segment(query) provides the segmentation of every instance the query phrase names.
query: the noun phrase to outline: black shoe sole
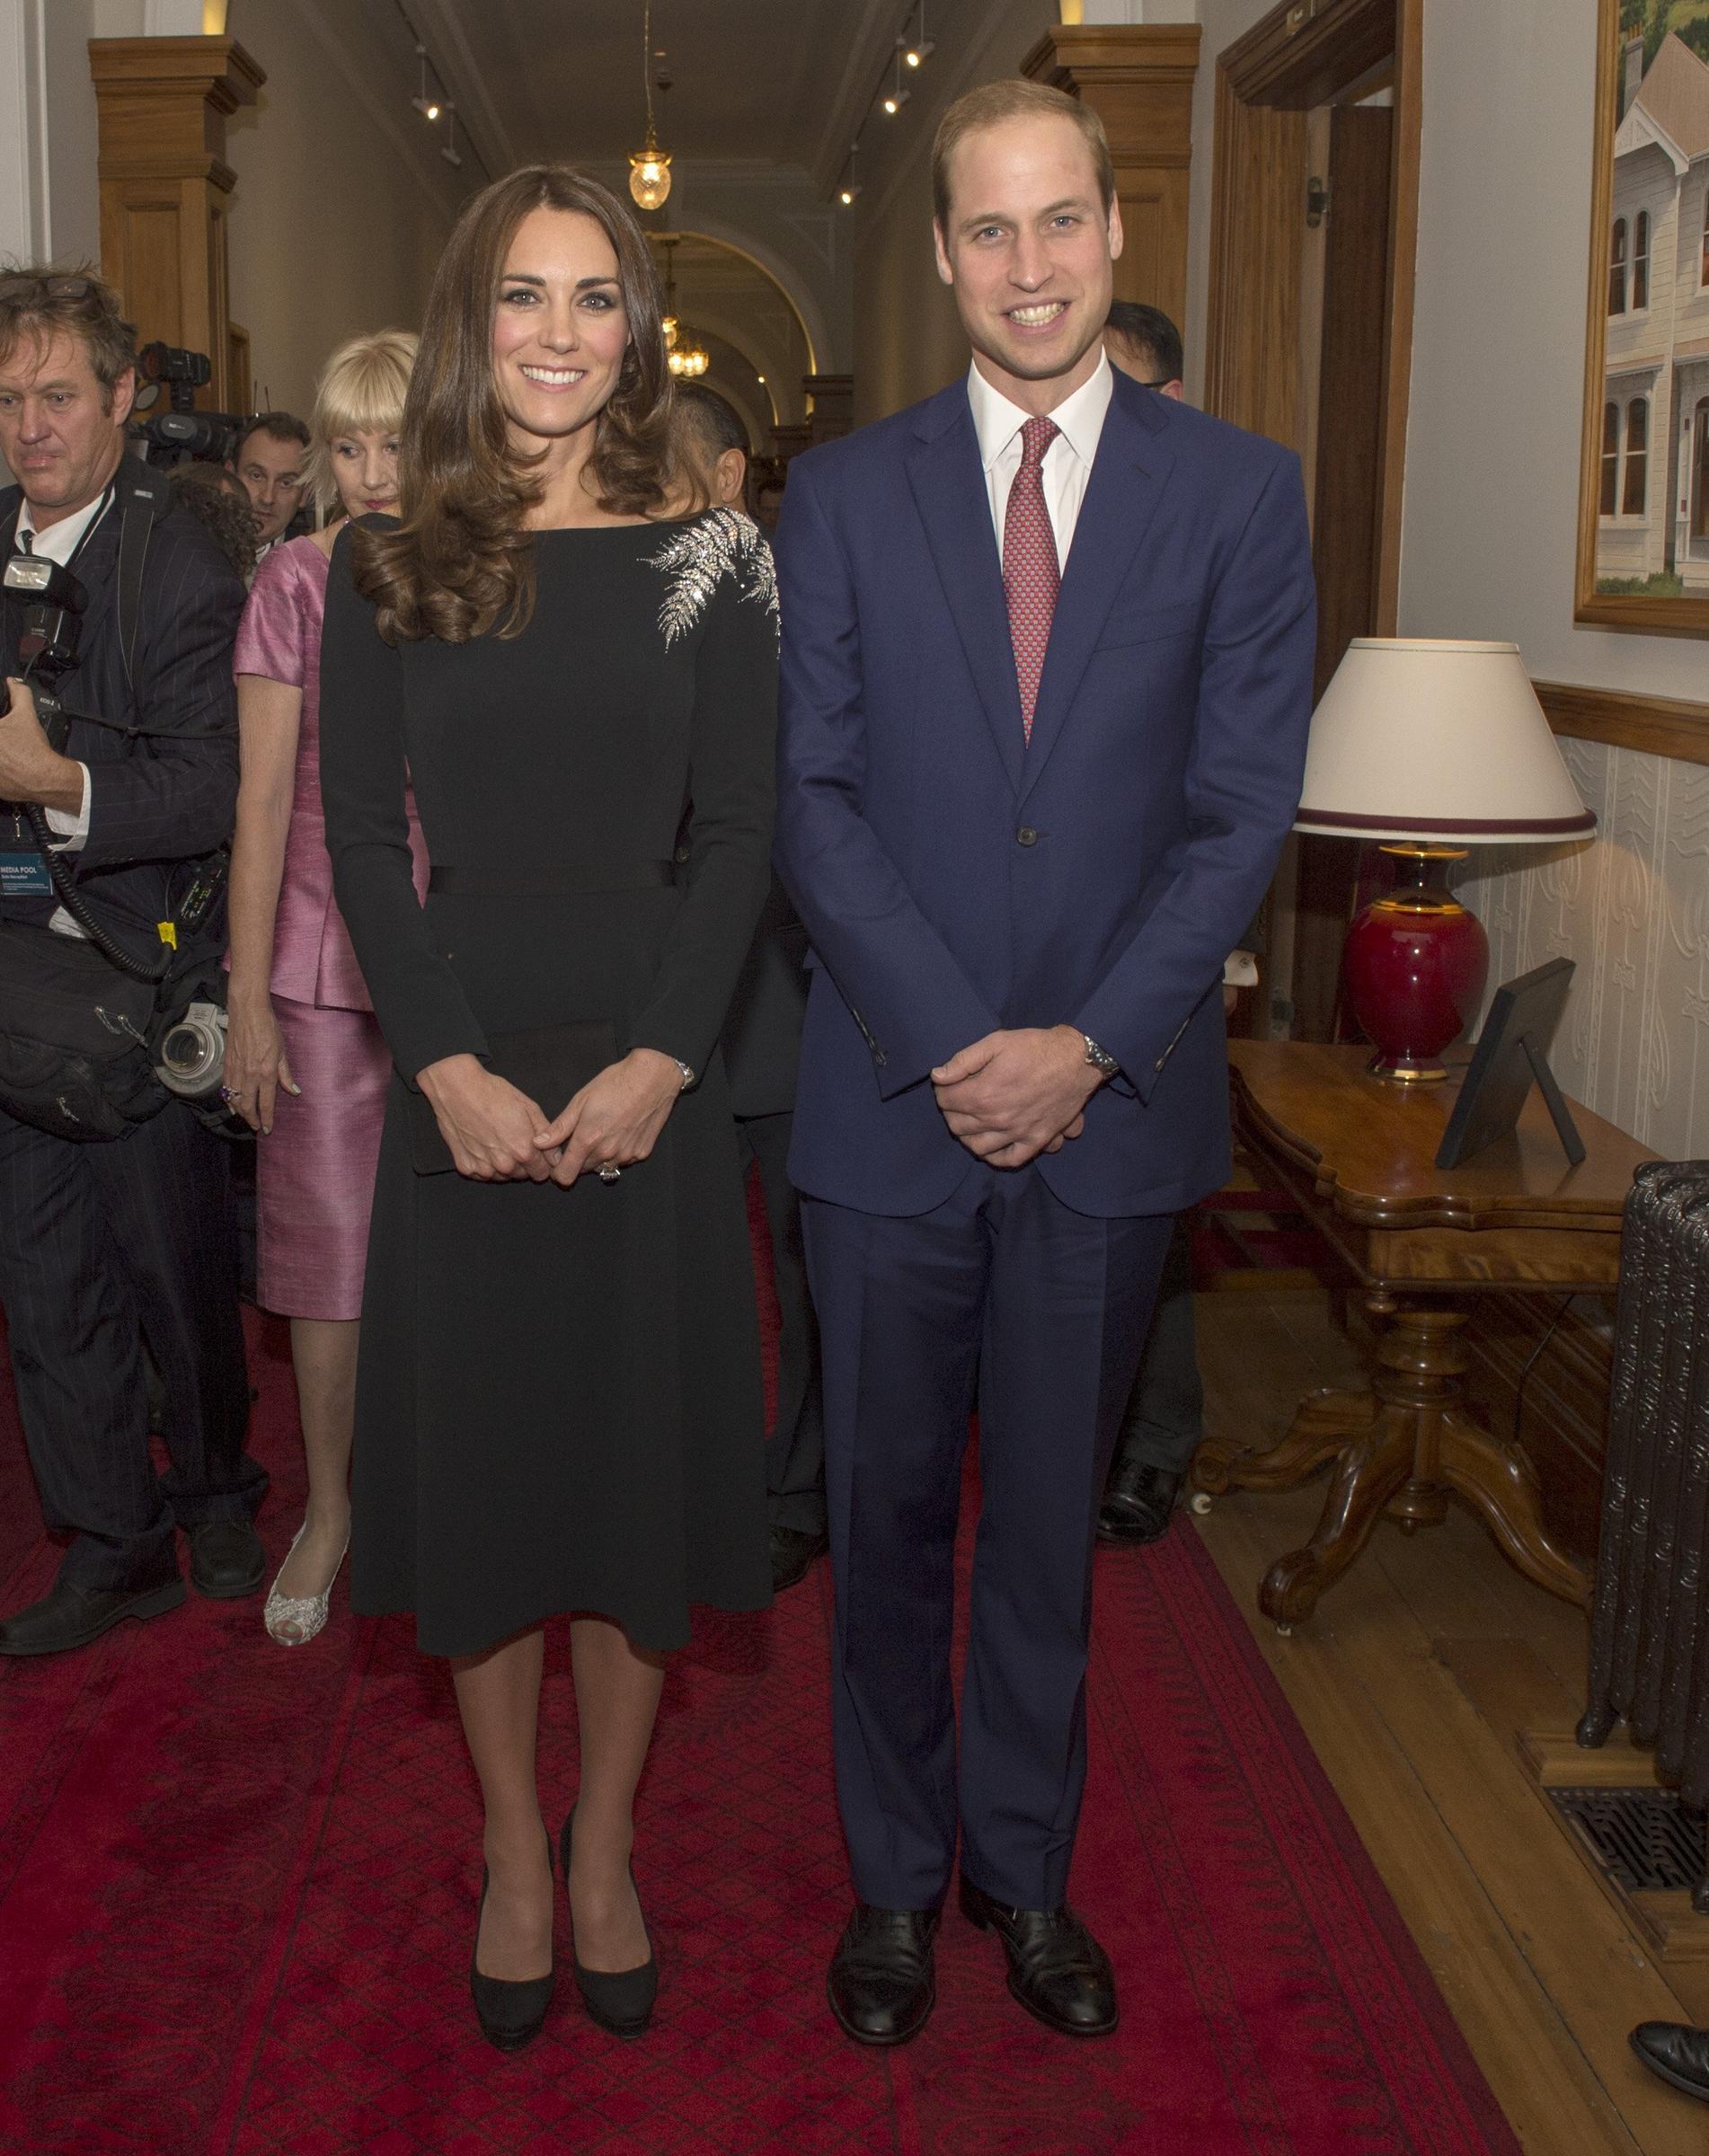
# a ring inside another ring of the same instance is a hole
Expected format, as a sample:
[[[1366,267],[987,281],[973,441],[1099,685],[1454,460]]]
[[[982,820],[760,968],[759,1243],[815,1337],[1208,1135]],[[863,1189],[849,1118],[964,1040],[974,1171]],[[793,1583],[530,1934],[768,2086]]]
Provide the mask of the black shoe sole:
[[[128,1620],[146,1621],[183,1604],[188,1594],[182,1576],[131,1600],[98,1623],[74,1636],[39,1645],[11,1645],[0,1637],[0,1655],[19,1657],[31,1657],[74,1650],[91,1644],[119,1624]]]
[[[1659,2061],[1638,2044],[1635,2030],[1629,2037],[1629,2042],[1635,2055],[1647,2070],[1679,2091],[1701,2102],[1709,2102],[1709,2090],[1701,2084],[1679,2074]]]
[[[925,2027],[935,2006],[935,1986],[934,1982],[929,1991],[924,2010],[916,2022],[905,2030],[890,2034],[877,2034],[864,2030],[851,2023],[841,2011],[828,1977],[827,1998],[834,2019],[844,2034],[852,2040],[870,2048],[896,2048],[915,2039]]]
[[[1042,2009],[1017,1983],[1011,1965],[1007,1984],[1012,1998],[1038,2022],[1056,2033],[1078,2038],[1099,2038],[1113,2034],[1120,2025],[1120,2009],[1105,2022],[1091,2025],[1066,2021]],[[1008,1953],[1007,1943],[995,1922],[970,1903],[964,1881],[959,1898],[962,1914],[977,1931],[995,1933],[1004,1947],[1006,1960]]]

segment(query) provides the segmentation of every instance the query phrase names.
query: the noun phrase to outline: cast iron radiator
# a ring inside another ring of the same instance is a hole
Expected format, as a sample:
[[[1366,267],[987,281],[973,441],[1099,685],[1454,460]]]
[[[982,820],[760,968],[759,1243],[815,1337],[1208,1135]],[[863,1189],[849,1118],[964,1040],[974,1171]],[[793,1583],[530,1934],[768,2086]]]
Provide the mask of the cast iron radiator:
[[[1576,1734],[1581,1746],[1599,1747],[1622,1718],[1636,1743],[1654,1746],[1658,1772],[1694,1812],[1709,1806],[1709,1162],[1648,1163],[1639,1170],[1625,1209],[1604,1493],[1595,1588],[1587,1709]],[[1709,1882],[1700,1882],[1693,1900],[1709,1909]]]

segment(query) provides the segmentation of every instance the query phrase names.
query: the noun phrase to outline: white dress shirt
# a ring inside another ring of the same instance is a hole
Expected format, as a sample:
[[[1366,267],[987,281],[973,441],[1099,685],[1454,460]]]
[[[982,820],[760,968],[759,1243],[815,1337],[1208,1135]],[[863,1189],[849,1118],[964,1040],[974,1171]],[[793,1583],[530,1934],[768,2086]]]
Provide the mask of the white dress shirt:
[[[1065,568],[1113,391],[1113,376],[1108,358],[1101,350],[1098,366],[1087,382],[1047,415],[1058,429],[1042,461],[1040,474],[1045,500],[1057,543],[1059,571]],[[1001,558],[1009,493],[1023,458],[1022,429],[1032,416],[995,389],[974,360],[969,370],[968,393]]]
[[[29,499],[22,501],[17,523],[15,542],[18,548],[66,567],[84,538],[112,504],[113,491],[111,485],[93,503],[43,529],[37,528]],[[80,764],[84,782],[80,809],[76,814],[51,808],[45,810],[49,827],[66,843],[59,851],[75,852],[87,838],[93,787],[88,766]]]

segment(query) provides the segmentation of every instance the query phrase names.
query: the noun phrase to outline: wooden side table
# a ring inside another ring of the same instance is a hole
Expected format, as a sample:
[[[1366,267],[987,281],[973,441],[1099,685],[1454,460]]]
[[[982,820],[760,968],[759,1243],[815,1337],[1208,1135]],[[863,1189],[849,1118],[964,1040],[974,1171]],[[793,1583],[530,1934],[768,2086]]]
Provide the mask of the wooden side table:
[[[1471,1295],[1493,1289],[1549,1293],[1609,1289],[1617,1282],[1623,1206],[1637,1167],[1656,1155],[1574,1102],[1573,1115],[1588,1152],[1581,1167],[1569,1168],[1540,1098],[1533,1091],[1515,1134],[1455,1171],[1432,1165],[1459,1082],[1410,1085],[1369,1076],[1367,1048],[1235,1040],[1230,1050],[1236,1135],[1348,1263],[1366,1292],[1366,1306],[1383,1324],[1368,1391],[1310,1395],[1275,1449],[1255,1454],[1231,1440],[1207,1440],[1193,1461],[1191,1481],[1200,1492],[1289,1489],[1333,1462],[1330,1494],[1310,1542],[1276,1560],[1260,1586],[1260,1607],[1284,1628],[1309,1617],[1320,1595],[1352,1564],[1385,1513],[1410,1530],[1443,1520],[1450,1495],[1469,1503],[1512,1563],[1542,1587],[1581,1604],[1589,1594],[1586,1570],[1552,1541],[1542,1521],[1536,1471],[1519,1446],[1483,1429],[1464,1403],[1465,1350],[1457,1338]]]

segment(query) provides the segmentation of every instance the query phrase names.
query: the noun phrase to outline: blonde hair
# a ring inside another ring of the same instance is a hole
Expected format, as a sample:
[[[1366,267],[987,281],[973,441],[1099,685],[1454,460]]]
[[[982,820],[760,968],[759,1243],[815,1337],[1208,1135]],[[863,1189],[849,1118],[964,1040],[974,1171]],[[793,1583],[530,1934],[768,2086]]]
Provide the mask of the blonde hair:
[[[323,515],[339,508],[340,499],[332,472],[331,447],[336,439],[373,430],[399,431],[419,340],[415,331],[388,329],[351,338],[330,356],[318,382],[311,427],[312,439],[307,473],[317,506]]]
[[[1078,100],[1056,88],[1020,77],[1005,78],[967,92],[949,107],[940,121],[933,146],[932,178],[934,219],[940,231],[949,236],[951,207],[951,164],[954,151],[967,136],[1018,118],[1053,118],[1066,119],[1081,132],[1092,156],[1104,210],[1107,216],[1116,194],[1112,158],[1104,126],[1096,112]]]

